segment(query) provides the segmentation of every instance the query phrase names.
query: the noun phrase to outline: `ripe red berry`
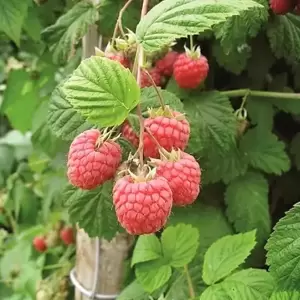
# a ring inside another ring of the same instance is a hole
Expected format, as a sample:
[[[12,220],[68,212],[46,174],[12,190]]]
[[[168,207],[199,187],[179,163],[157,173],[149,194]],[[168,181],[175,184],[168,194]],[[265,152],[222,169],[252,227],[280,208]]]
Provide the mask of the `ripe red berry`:
[[[147,157],[151,157],[155,158],[159,157],[159,148],[153,138],[154,137],[161,147],[170,152],[173,148],[176,149],[184,150],[187,145],[189,139],[190,131],[190,126],[187,120],[181,113],[175,111],[171,113],[173,113],[174,117],[166,116],[156,116],[145,119],[144,124],[145,128],[151,132],[152,136],[145,130],[144,137],[144,155]]]
[[[274,13],[280,15],[285,14],[291,11],[294,7],[294,5],[293,0],[269,0],[269,3],[271,8]]]
[[[47,245],[45,240],[44,237],[42,237],[38,236],[34,238],[33,243],[34,248],[39,252],[45,252],[47,249]]]
[[[172,192],[166,180],[160,177],[155,177],[152,179],[146,179],[142,182],[135,181],[131,176],[125,176],[117,181],[113,190],[113,200],[118,220],[128,233],[135,235],[148,234],[158,232],[165,224],[171,211],[172,203]]]
[[[67,227],[63,228],[60,232],[60,236],[61,240],[65,243],[63,244],[69,245],[74,243],[75,241],[73,228],[71,227]]]
[[[205,56],[201,55],[199,50],[195,50],[194,52],[189,50],[185,53],[180,54],[176,60],[174,64],[174,68],[173,73],[175,79],[179,87],[187,89],[193,89],[198,87],[200,83],[201,83],[205,80],[207,76],[209,71],[209,67],[208,62]]]
[[[161,84],[161,80],[162,80],[160,72],[156,68],[152,68],[154,69],[148,70],[148,71],[154,82],[156,86],[160,86]],[[141,88],[153,86],[153,84],[148,75],[145,71],[142,71],[141,76],[141,82],[140,84]]]
[[[173,73],[173,66],[179,54],[178,53],[174,51],[170,51],[161,59],[156,62],[156,66],[157,70],[161,73],[161,75],[167,76],[171,76]]]
[[[67,173],[70,183],[82,189],[92,189],[105,182],[113,177],[121,161],[121,148],[117,143],[111,140],[107,140],[101,141],[101,134],[99,130],[95,129],[91,129],[79,134],[73,141],[70,146],[68,157],[68,171]]]
[[[190,204],[194,202],[198,196],[200,191],[201,175],[201,171],[200,167],[198,163],[193,156],[187,153],[179,151],[172,151],[170,154],[169,159],[166,157],[160,160],[156,159],[153,162],[157,168],[156,171],[158,176],[164,177],[168,182],[173,194],[173,204],[177,206],[184,206]]]
[[[125,57],[123,53],[119,52],[117,53],[107,52],[106,51],[105,56],[110,59],[118,62],[126,68],[128,68],[130,67],[130,63],[128,59]]]
[[[122,126],[121,129],[122,136],[130,142],[136,147],[138,147],[139,141],[139,139],[136,133],[133,129],[128,121],[125,121]]]

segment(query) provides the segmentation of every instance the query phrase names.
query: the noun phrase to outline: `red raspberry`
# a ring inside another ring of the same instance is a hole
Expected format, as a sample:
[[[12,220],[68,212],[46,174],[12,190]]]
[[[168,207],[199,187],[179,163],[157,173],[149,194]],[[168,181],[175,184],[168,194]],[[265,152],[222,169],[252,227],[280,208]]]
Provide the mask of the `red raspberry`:
[[[73,228],[71,227],[66,227],[60,231],[60,237],[63,242],[65,243],[63,244],[69,245],[75,243],[74,234]]]
[[[34,248],[39,252],[45,252],[47,249],[47,245],[45,240],[44,237],[42,237],[38,236],[34,238],[33,243]]]
[[[208,74],[209,70],[209,66],[206,57],[200,54],[199,50],[199,56],[196,52],[192,54],[186,53],[180,54],[174,64],[174,72],[173,70],[174,77],[179,87],[187,89],[193,89],[198,87],[200,83],[202,83],[206,78]]]
[[[144,126],[150,131],[161,147],[169,151],[173,149],[179,149],[184,150],[187,145],[189,139],[190,131],[190,126],[188,122],[182,114],[178,112],[174,111],[173,113],[175,117],[170,117],[162,116],[152,117],[145,119]],[[154,158],[159,157],[159,150],[157,145],[153,139],[150,134],[145,131],[144,136],[144,155],[147,157],[152,157]]]
[[[173,66],[179,54],[178,53],[174,51],[170,51],[161,59],[156,62],[156,67],[157,69],[162,75],[167,76],[171,76],[173,73]]]
[[[128,233],[135,235],[148,234],[159,231],[165,224],[171,211],[172,203],[172,192],[166,180],[162,177],[158,177],[142,182],[134,182],[134,179],[130,176],[125,176],[117,181],[113,190],[113,200],[118,220]]]
[[[294,4],[292,0],[269,0],[269,3],[271,8],[274,13],[280,15],[285,14],[289,12],[293,9],[294,5],[292,4]]]
[[[133,129],[128,121],[125,121],[122,126],[121,131],[122,134],[124,138],[128,140],[130,142],[136,147],[138,147],[139,143],[139,138],[135,131]]]
[[[154,69],[148,70],[148,71],[154,82],[156,86],[160,86],[161,84],[161,80],[162,80],[160,72],[156,68],[152,68]],[[141,88],[153,86],[153,84],[149,77],[146,73],[147,72],[142,71],[141,76],[141,82],[140,84]]]
[[[79,134],[73,141],[70,146],[68,157],[68,177],[71,184],[80,188],[89,190],[95,188],[113,177],[121,161],[121,148],[116,142],[109,140],[104,141],[97,145],[98,141],[101,136],[100,130],[92,129]]]
[[[194,202],[198,196],[200,191],[201,175],[201,171],[200,167],[198,163],[193,156],[184,152],[178,151],[178,152],[172,150],[171,155],[175,155],[175,159],[171,159],[169,160],[165,159],[159,160],[155,159],[154,163],[157,168],[156,171],[158,176],[164,177],[168,182],[173,194],[173,204],[179,206],[184,206],[190,204]]]
[[[126,68],[128,68],[130,67],[130,63],[128,59],[124,56],[124,54],[120,52],[116,53],[107,52],[106,51],[105,56],[110,59],[118,62]]]

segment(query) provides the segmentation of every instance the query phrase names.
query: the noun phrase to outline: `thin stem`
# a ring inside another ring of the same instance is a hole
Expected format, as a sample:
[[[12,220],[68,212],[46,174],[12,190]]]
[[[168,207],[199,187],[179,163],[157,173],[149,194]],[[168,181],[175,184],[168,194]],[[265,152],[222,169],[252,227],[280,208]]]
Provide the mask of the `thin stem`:
[[[158,96],[159,100],[159,102],[160,104],[163,109],[164,110],[165,110],[165,106],[163,98],[161,92],[158,88],[149,72],[147,71],[149,70],[143,69],[143,73],[144,71],[145,73],[150,80]]]
[[[133,0],[128,0],[125,4],[121,9],[119,12],[118,18],[116,22],[113,34],[112,41],[112,43],[113,45],[116,38],[118,30],[119,29],[121,33],[122,36],[125,37],[125,35],[122,24],[122,18],[124,13],[129,6]]]
[[[148,127],[143,128],[145,129],[150,136],[151,138],[155,143],[158,147],[160,149],[162,149],[161,145],[159,143],[152,133],[149,129]]]
[[[194,45],[193,44],[193,36],[191,35],[189,36],[190,44],[190,49],[192,50]]]
[[[193,299],[196,297],[192,281],[188,268],[188,267],[186,264],[184,267],[184,271],[186,275],[187,282],[188,284],[190,297]]]
[[[277,92],[265,91],[261,91],[246,89],[237,89],[239,90],[222,91],[221,94],[228,97],[242,97],[246,95],[251,96],[263,97],[270,98],[275,98],[300,100],[300,94],[298,93],[289,93]]]
[[[18,233],[18,225],[11,212],[10,211],[5,209],[4,212],[6,215],[8,219],[12,229],[15,235],[16,234]]]
[[[140,167],[143,168],[143,163],[144,159],[143,155],[144,149],[144,121],[140,104],[140,102],[137,106],[137,113],[139,117],[140,128],[139,141],[139,145],[138,149],[139,153]],[[138,44],[137,52],[138,58],[137,72],[136,79],[137,77],[137,82],[140,87],[141,81],[141,67],[143,66],[144,62],[144,54],[143,49],[140,44],[139,46]],[[143,0],[143,3],[141,13],[141,19],[146,15],[148,6],[149,0]]]

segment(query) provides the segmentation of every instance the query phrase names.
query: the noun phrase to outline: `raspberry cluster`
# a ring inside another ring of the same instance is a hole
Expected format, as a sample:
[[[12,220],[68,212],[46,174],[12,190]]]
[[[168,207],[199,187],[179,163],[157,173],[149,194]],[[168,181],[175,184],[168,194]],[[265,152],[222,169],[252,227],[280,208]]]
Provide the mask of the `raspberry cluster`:
[[[61,242],[67,246],[75,243],[75,237],[73,228],[69,226],[62,226],[62,222],[57,222],[59,223],[54,226],[53,230],[51,230],[45,235],[41,235],[34,237],[32,244],[36,251],[43,253],[44,252],[49,248],[55,247],[59,244],[59,240],[61,240]]]

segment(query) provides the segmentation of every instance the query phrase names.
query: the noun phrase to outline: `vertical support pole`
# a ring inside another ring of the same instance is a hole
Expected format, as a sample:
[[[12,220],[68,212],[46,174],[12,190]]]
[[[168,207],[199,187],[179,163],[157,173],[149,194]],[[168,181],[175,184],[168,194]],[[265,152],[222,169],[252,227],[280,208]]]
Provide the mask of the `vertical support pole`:
[[[131,241],[131,240],[127,234],[118,234],[113,240],[109,242],[103,239],[92,239],[81,229],[77,228],[76,263],[76,277],[78,282],[86,289],[92,291],[95,287],[95,291],[100,294],[119,294],[122,283],[124,271],[124,261],[127,256]],[[82,60],[95,54],[95,46],[98,46],[99,38],[98,30],[96,25],[92,25],[85,36],[82,41],[83,45],[83,51]],[[76,289],[75,294],[75,300],[87,300],[90,298],[83,295],[80,291]],[[97,243],[100,243],[99,258],[96,257],[96,253]],[[95,278],[95,271],[97,267],[97,261],[99,270],[98,278]],[[100,0],[92,0],[94,4],[98,4]]]

